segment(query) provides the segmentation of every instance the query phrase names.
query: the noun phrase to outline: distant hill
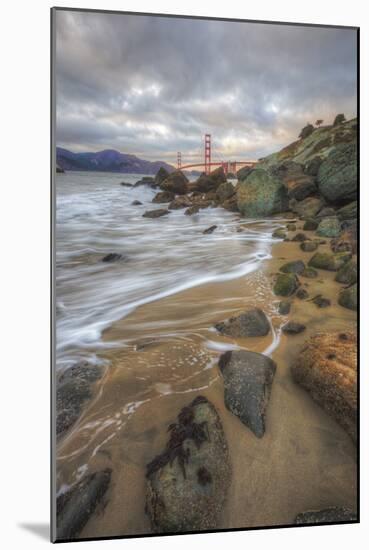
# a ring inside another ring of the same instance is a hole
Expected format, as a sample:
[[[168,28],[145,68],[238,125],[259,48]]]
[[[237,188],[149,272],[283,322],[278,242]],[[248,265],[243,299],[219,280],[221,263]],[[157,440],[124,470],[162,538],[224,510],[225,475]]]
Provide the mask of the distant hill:
[[[56,160],[59,167],[65,171],[71,170],[78,171],[94,171],[143,174],[156,174],[160,167],[164,167],[169,173],[176,169],[167,163],[162,161],[155,161],[153,162],[141,159],[134,155],[121,153],[115,150],[105,150],[97,152],[91,152],[75,153],[57,146],[56,151]]]

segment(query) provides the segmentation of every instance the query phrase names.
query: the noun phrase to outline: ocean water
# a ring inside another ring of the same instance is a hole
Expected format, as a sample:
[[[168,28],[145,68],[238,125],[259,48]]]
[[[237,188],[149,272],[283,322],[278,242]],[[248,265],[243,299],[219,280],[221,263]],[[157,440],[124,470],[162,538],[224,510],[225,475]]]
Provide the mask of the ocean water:
[[[156,301],[182,290],[212,282],[232,280],[257,270],[263,260],[270,257],[273,225],[269,220],[258,220],[257,230],[252,220],[248,221],[250,227],[239,233],[239,215],[220,208],[209,208],[191,216],[186,216],[183,209],[171,211],[169,215],[156,219],[142,218],[146,210],[165,207],[151,202],[157,191],[145,186],[130,188],[121,186],[120,182],[136,183],[142,175],[81,172],[69,172],[56,176],[56,338],[57,368],[65,368],[82,358],[96,360],[96,352],[108,346],[124,346],[124,337],[121,342],[102,341],[102,332],[116,321],[125,317],[141,305]],[[123,259],[112,263],[102,262],[103,256],[110,253],[122,254]],[[203,230],[212,225],[218,225],[215,233],[203,235]],[[133,206],[133,200],[139,200],[143,205]]]

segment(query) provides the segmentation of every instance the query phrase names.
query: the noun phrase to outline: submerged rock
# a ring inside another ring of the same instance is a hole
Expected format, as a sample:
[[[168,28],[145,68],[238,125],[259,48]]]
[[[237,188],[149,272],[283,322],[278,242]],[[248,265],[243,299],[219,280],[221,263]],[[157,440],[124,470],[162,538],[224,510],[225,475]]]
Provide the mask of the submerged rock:
[[[294,321],[289,321],[287,324],[282,327],[282,332],[288,334],[298,334],[304,331],[306,327],[302,324]]]
[[[197,214],[199,212],[200,208],[198,205],[194,205],[186,209],[186,211],[184,212],[186,215],[190,215]]]
[[[356,310],[357,308],[357,285],[356,283],[354,284],[348,288],[341,290],[339,294],[338,303],[343,307],[348,308],[346,309]]]
[[[292,373],[294,380],[308,391],[314,400],[321,406],[350,434],[352,438],[356,440],[357,404],[357,344],[355,332],[328,332],[318,334],[308,339],[292,367]]]
[[[351,259],[351,254],[347,253],[339,253],[335,254],[323,253],[318,252],[309,260],[308,265],[315,268],[320,269],[331,271],[336,271]]]
[[[308,511],[298,514],[295,519],[295,524],[313,524],[328,523],[351,522],[357,520],[357,514],[350,509],[342,507],[331,507],[325,509],[313,511]]]
[[[215,327],[219,332],[228,336],[237,337],[249,337],[264,336],[268,334],[270,330],[270,324],[264,312],[258,308],[251,308],[240,315],[236,317],[233,317],[226,321],[216,324]]]
[[[170,436],[164,451],[147,465],[146,511],[149,517],[154,531],[160,533],[195,531],[215,529],[219,527],[219,522],[224,506],[231,479],[231,468],[228,448],[220,419],[215,407],[204,396],[198,396],[179,413],[177,422],[169,426]]]
[[[118,253],[110,253],[108,254],[102,258],[102,261],[105,262],[114,262],[120,260],[124,258],[125,257]]]
[[[134,200],[131,204],[136,206],[137,205],[142,205],[143,203],[138,200]]]
[[[169,212],[167,209],[158,209],[154,210],[146,211],[143,215],[143,217],[152,218],[156,218],[164,216],[170,213]]]
[[[301,260],[297,260],[295,261],[291,261],[283,265],[280,269],[281,272],[286,273],[292,273],[301,274],[305,269],[305,265],[303,261]]]
[[[259,168],[252,171],[239,185],[237,192],[237,196],[238,208],[242,215],[246,217],[257,218],[271,215],[282,212],[288,209],[288,203],[287,192],[281,180],[273,176],[265,170]]]
[[[326,217],[320,222],[316,232],[318,236],[327,237],[339,237],[341,230],[341,224],[337,217]]]
[[[87,475],[69,490],[58,497],[56,505],[57,509],[57,540],[72,540],[78,537],[79,534],[95,511],[97,506],[102,500],[109,486],[111,478],[112,470],[108,468],[102,471]]]
[[[293,294],[297,289],[299,285],[297,277],[294,273],[278,273],[275,282],[273,289],[274,293],[278,296],[289,296]]]
[[[276,369],[276,365],[273,360],[262,354],[244,350],[240,351],[228,351],[219,358],[219,366],[224,379],[224,399],[226,407],[235,415],[259,438],[263,437],[265,430],[265,423],[266,413],[271,391],[274,376]]]
[[[93,384],[103,376],[104,368],[99,365],[93,365],[82,361],[72,366],[60,375],[57,382],[56,401],[56,433],[58,437],[65,433],[76,421],[80,415],[85,404],[92,397],[93,391]]]
[[[211,226],[203,231],[203,234],[211,234],[217,227],[217,225],[212,225],[214,226]]]

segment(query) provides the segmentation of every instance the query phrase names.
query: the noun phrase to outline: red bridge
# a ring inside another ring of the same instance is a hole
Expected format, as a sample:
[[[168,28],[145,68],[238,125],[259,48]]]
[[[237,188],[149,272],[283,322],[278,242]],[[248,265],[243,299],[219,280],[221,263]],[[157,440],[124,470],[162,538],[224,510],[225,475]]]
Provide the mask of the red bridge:
[[[247,166],[252,167],[256,165],[258,161],[254,160],[238,161],[211,161],[211,134],[205,134],[204,162],[188,164],[182,164],[182,153],[180,152],[177,153],[177,169],[181,170],[185,170],[193,168],[198,168],[203,167],[206,174],[209,174],[213,167],[218,167],[222,166],[226,174],[231,173],[236,173],[239,168]]]

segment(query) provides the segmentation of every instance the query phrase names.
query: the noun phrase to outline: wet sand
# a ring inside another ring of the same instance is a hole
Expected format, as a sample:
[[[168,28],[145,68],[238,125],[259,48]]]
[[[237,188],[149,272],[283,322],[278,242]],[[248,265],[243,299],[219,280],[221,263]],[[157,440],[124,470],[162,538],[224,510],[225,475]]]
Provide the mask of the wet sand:
[[[199,286],[142,306],[106,331],[104,340],[116,342],[117,346],[103,356],[111,362],[105,376],[100,382],[95,396],[76,425],[58,445],[58,486],[72,483],[86,472],[109,466],[113,469],[112,482],[104,503],[79,536],[90,537],[151,533],[150,523],[145,513],[145,468],[147,463],[164,448],[167,438],[167,427],[176,417],[181,408],[199,394],[205,395],[216,406],[221,418],[229,446],[233,472],[232,483],[219,529],[291,524],[299,512],[331,506],[356,507],[356,451],[352,440],[340,426],[312,401],[309,395],[292,381],[290,367],[303,343],[309,336],[319,331],[356,329],[356,313],[337,305],[338,291],[342,286],[334,281],[335,273],[320,270],[317,279],[300,278],[311,297],[321,294],[332,301],[331,307],[320,309],[314,304],[294,297],[290,315],[280,316],[276,308],[281,299],[272,293],[273,275],[285,261],[302,258],[306,263],[313,254],[301,252],[298,242],[277,242],[273,247],[273,258],[264,261],[260,270],[235,280]],[[220,353],[233,345],[269,354],[278,365],[267,413],[266,435],[260,440],[224,407],[223,384],[217,364]],[[221,336],[211,328],[215,323],[242,312],[246,306],[260,306],[269,317],[275,333],[261,338],[235,339]],[[300,335],[284,335],[279,329],[289,319],[306,324],[306,330]],[[319,246],[320,251],[328,250],[328,244]]]

